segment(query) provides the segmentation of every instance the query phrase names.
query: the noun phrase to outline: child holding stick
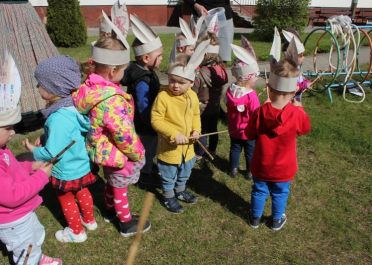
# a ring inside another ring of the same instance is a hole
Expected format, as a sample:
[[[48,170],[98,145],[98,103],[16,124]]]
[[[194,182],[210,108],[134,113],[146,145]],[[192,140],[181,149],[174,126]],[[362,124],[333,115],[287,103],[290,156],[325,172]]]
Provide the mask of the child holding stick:
[[[32,145],[26,138],[25,145],[28,150],[33,152],[35,160],[48,161],[58,154],[63,148],[73,141],[77,142],[72,147],[65,152],[61,158],[56,161],[53,167],[51,181],[52,185],[56,190],[57,197],[60,204],[62,212],[68,225],[67,227],[56,232],[55,236],[58,241],[63,242],[79,243],[87,240],[87,236],[84,227],[89,230],[94,230],[98,228],[94,216],[93,199],[88,187],[96,181],[95,175],[91,173],[90,163],[85,144],[86,135],[90,127],[89,119],[78,112],[73,104],[71,93],[79,87],[81,83],[81,77],[80,68],[77,62],[69,56],[55,56],[47,59],[41,62],[36,68],[35,73],[35,77],[38,82],[38,89],[42,98],[48,102],[48,107],[42,112],[46,120],[44,127],[46,141],[44,146],[38,146]]]
[[[203,58],[209,41],[200,44],[187,63],[187,55],[181,55],[177,57],[174,63],[170,65],[168,72],[169,85],[167,90],[161,91],[158,95],[154,103],[152,110],[151,122],[153,127],[158,132],[158,148],[157,155],[159,172],[161,176],[164,206],[172,213],[179,213],[183,212],[183,207],[178,203],[177,199],[192,204],[197,202],[197,198],[192,194],[186,190],[186,185],[189,178],[195,161],[193,143],[189,138],[197,139],[201,131],[199,104],[196,93],[191,90],[192,83],[195,78],[195,70]]]
[[[45,237],[45,229],[40,223],[35,212],[36,208],[41,204],[42,199],[38,194],[49,181],[49,177],[51,174],[52,164],[40,162],[21,162],[17,161],[13,154],[6,146],[15,133],[13,125],[21,121],[21,109],[18,104],[21,91],[21,83],[19,73],[10,54],[6,54],[3,66],[0,70],[0,84],[2,88],[0,92],[0,135],[0,180],[1,184],[0,205],[0,241],[4,243],[8,251],[13,253],[13,262],[19,264],[23,264],[26,257],[26,252],[29,252],[27,264],[37,265],[62,265],[61,259],[53,258],[44,255],[41,248]],[[28,251],[30,245],[32,246],[30,251]]]

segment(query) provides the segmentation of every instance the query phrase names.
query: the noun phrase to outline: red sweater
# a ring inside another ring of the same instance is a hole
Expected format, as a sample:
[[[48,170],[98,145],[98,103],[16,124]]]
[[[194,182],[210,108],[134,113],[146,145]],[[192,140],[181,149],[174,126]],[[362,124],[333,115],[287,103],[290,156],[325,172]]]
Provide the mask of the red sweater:
[[[249,122],[247,129],[248,139],[251,140],[256,139],[256,145],[251,164],[251,169],[252,175],[261,180],[275,182],[286,182],[293,179],[298,169],[296,151],[296,137],[307,133],[311,130],[310,119],[302,107],[297,107],[291,104],[287,104],[283,109],[276,109],[270,103],[266,103],[256,110]]]

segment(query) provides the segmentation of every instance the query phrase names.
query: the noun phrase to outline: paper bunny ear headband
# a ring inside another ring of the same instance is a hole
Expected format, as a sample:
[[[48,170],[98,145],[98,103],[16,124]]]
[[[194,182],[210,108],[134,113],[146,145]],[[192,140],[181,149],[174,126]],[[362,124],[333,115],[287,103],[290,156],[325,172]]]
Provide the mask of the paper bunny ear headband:
[[[305,47],[304,46],[300,40],[296,35],[291,32],[283,30],[282,31],[282,32],[284,36],[288,43],[294,38],[296,47],[298,51],[299,54],[303,53],[305,51]]]
[[[177,47],[184,47],[190,45],[195,45],[198,39],[201,27],[204,21],[205,17],[206,16],[202,16],[198,19],[196,24],[191,24],[194,26],[190,27],[180,16],[179,21],[179,22],[182,34],[185,36],[185,39],[182,39],[177,42]],[[193,18],[191,18],[191,21],[193,21]]]
[[[132,24],[132,30],[135,36],[142,44],[133,48],[136,56],[140,56],[149,53],[162,47],[162,43],[159,37],[155,34],[151,28],[136,16],[134,15],[130,15],[130,20]]]
[[[210,21],[207,27],[207,32],[215,34],[217,37],[220,29],[218,23],[218,14],[215,14]],[[211,53],[218,54],[220,46],[218,45],[214,45],[210,44],[207,49],[207,52],[205,53]]]
[[[196,48],[194,53],[193,54],[190,58],[186,66],[177,66],[168,71],[168,74],[174,75],[193,81],[195,80],[195,71],[196,69],[200,64],[203,60],[208,46],[209,44],[209,40],[208,40],[201,42]]]
[[[106,23],[110,26],[111,30],[115,32],[117,39],[122,43],[126,50],[116,50],[101,48],[94,46],[95,42],[92,43],[93,46],[92,51],[92,58],[95,62],[107,65],[121,65],[128,64],[130,60],[130,47],[125,37],[121,31],[108,17],[104,11],[102,11],[103,18],[105,19]]]
[[[6,126],[13,125],[21,121],[21,109],[19,103],[21,92],[21,78],[18,70],[13,58],[9,52],[5,49],[4,55],[0,64],[0,127]]]
[[[121,4],[119,0],[112,6],[111,11],[111,20],[119,29],[125,37],[127,37],[129,28],[129,17],[125,3],[123,0]],[[112,28],[111,27],[103,17],[102,18],[100,25],[100,32],[110,33],[112,32]]]
[[[297,77],[282,77],[274,74],[276,68],[280,65],[285,61],[287,61],[291,64],[297,66],[298,62],[298,51],[295,42],[294,37],[290,42],[286,52],[285,53],[285,57],[283,61],[280,61],[281,41],[279,33],[275,26],[274,33],[274,38],[270,53],[271,57],[270,62],[270,67],[271,69],[269,79],[269,86],[275,90],[283,92],[292,92],[296,91],[297,87]]]
[[[245,80],[249,80],[251,75],[259,72],[259,68],[256,60],[256,56],[253,48],[249,41],[243,36],[241,36],[241,39],[242,47],[232,44],[231,45],[233,51],[237,59],[232,68],[232,72],[235,78],[238,79]]]

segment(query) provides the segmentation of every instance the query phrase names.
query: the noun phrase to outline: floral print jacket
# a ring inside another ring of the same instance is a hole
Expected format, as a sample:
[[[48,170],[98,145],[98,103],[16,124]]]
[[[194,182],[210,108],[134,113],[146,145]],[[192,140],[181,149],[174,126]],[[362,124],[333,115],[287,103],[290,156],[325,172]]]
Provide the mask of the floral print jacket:
[[[72,96],[76,108],[81,113],[89,116],[91,128],[87,136],[87,148],[90,159],[97,164],[110,167],[120,168],[124,168],[127,161],[137,161],[143,158],[145,153],[144,148],[138,136],[135,131],[133,120],[134,116],[134,106],[132,97],[121,89],[118,85],[106,80],[97,74],[90,74],[86,80]]]

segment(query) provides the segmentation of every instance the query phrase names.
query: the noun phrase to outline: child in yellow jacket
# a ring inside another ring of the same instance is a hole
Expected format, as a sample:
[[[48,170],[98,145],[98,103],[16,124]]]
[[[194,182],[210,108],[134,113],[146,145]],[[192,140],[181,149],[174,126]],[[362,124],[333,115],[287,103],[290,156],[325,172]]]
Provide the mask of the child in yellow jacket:
[[[195,162],[195,156],[193,144],[193,139],[198,139],[201,129],[200,115],[198,98],[195,92],[191,89],[195,76],[195,65],[198,65],[201,52],[205,52],[205,44],[187,61],[188,57],[184,55],[178,56],[175,63],[170,66],[168,73],[169,85],[167,89],[160,92],[154,102],[151,115],[151,123],[154,129],[158,134],[158,147],[157,151],[158,167],[161,178],[164,201],[164,206],[170,211],[174,213],[179,213],[183,212],[183,207],[178,203],[177,199],[192,204],[197,202],[197,198],[192,194],[186,190],[186,184],[189,178]]]

